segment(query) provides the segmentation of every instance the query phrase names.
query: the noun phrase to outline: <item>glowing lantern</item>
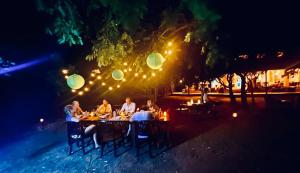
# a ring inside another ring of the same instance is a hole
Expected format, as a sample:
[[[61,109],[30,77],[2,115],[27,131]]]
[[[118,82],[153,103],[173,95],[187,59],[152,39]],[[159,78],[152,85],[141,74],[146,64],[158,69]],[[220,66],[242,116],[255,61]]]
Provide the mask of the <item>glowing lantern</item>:
[[[146,61],[148,66],[152,69],[160,69],[162,67],[164,60],[163,56],[159,53],[152,53],[148,56]]]
[[[122,80],[124,77],[124,73],[120,70],[114,70],[112,73],[112,78],[116,80]]]
[[[75,89],[80,89],[85,83],[85,81],[83,77],[77,74],[73,74],[73,75],[68,76],[67,81],[67,85],[72,89],[77,90]]]

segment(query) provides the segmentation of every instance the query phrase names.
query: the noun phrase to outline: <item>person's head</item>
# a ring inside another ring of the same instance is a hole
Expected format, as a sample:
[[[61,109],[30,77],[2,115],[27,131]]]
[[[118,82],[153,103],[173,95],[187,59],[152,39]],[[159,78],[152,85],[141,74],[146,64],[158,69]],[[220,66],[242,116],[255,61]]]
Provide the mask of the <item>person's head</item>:
[[[78,108],[80,105],[78,101],[73,101],[72,104],[73,109],[74,108]]]
[[[105,99],[103,99],[103,103],[102,101],[103,105],[108,105],[108,101]]]
[[[127,104],[131,103],[131,98],[130,97],[126,97],[125,101]]]
[[[147,101],[147,106],[151,106],[152,105],[152,101],[153,100],[149,99]]]
[[[146,111],[148,110],[148,107],[146,106],[141,106],[140,110],[143,111],[141,110]]]

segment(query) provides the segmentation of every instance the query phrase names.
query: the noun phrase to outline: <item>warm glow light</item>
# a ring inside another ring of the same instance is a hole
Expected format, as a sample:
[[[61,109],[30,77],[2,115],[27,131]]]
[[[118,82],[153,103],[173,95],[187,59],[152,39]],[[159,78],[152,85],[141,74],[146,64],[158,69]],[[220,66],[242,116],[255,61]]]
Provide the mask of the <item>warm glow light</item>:
[[[95,77],[95,74],[93,73],[90,74],[92,75],[90,76]]]
[[[126,66],[128,65],[127,62],[124,62],[123,65]]]
[[[103,78],[101,76],[97,76],[97,80],[98,78],[99,80]]]
[[[157,75],[154,73],[151,74],[153,77]]]
[[[127,71],[127,69],[124,69],[125,74]]]
[[[93,81],[89,81],[89,84],[93,84],[94,82]]]
[[[235,111],[232,115],[235,119],[238,115]]]
[[[135,73],[134,76],[137,77],[138,75],[138,73]]]
[[[110,87],[109,86],[109,90],[112,90],[114,88]]]
[[[131,67],[130,69],[129,67],[128,71],[132,71]]]
[[[166,54],[168,54],[168,51],[166,50],[163,52]]]
[[[172,42],[168,42],[168,46],[172,46]]]
[[[191,105],[192,104],[194,103],[192,98],[190,101]]]
[[[78,96],[79,94],[80,96],[84,94],[83,93],[85,92],[82,91],[78,92]]]
[[[145,75],[143,75],[143,78],[146,79],[148,77]]]
[[[162,71],[164,69],[160,68],[159,71]]]
[[[183,83],[183,80],[178,81],[181,83]]]
[[[65,79],[68,79],[69,76],[65,75],[67,76],[64,76]]]
[[[201,100],[199,98],[197,103],[200,104],[201,102]]]
[[[120,88],[120,85],[117,85],[117,88]]]
[[[164,116],[167,116],[167,112],[165,110],[163,113]]]
[[[190,106],[192,104],[188,101],[187,100],[187,105]]]
[[[104,82],[102,82],[102,86],[105,86],[107,84]]]
[[[172,50],[168,50],[168,53],[166,54],[170,55],[174,52]]]
[[[74,89],[70,90],[74,93],[77,91]]]
[[[68,74],[68,70],[67,69],[63,69],[62,72],[64,74]]]
[[[124,78],[121,80],[124,82],[127,80]]]
[[[276,54],[277,57],[280,58],[284,56],[284,52],[280,51],[279,50]]]
[[[84,90],[85,91],[89,91],[89,88],[85,87]]]
[[[100,74],[100,70],[98,69],[94,69],[93,72],[97,74]]]

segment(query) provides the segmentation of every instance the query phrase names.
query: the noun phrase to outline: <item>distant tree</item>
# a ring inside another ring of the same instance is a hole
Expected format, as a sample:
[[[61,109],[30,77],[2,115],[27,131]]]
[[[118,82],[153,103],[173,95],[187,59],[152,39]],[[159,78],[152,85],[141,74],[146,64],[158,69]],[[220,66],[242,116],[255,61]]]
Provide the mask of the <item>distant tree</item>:
[[[247,84],[246,82],[247,72],[239,72],[236,74],[240,77],[241,81],[241,102],[243,106],[247,106],[248,105],[247,100],[247,92],[246,88]]]
[[[256,88],[256,81],[258,78],[259,74],[262,74],[259,72],[248,72],[246,76],[247,82],[247,86],[248,90],[251,94],[251,98],[253,106],[255,103],[255,99],[254,92]]]
[[[236,103],[236,99],[233,92],[233,79],[234,73],[231,73],[227,74],[217,77],[217,80],[221,85],[222,86],[226,89],[228,89],[229,93],[229,95],[231,103]],[[226,75],[226,80],[227,84],[226,85],[225,81],[222,80],[223,76],[224,78]]]

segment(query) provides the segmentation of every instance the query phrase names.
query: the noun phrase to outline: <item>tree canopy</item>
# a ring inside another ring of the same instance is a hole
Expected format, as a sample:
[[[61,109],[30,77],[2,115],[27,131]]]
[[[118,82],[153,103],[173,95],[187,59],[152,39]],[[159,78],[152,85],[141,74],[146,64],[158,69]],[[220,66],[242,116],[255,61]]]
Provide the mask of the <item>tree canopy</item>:
[[[206,2],[202,0],[166,0],[162,1],[138,0],[129,0],[127,1],[119,0],[38,0],[37,6],[39,11],[47,13],[52,19],[46,30],[48,34],[56,37],[59,44],[66,44],[70,46],[86,46],[90,47],[90,53],[86,55],[85,59],[89,61],[95,61],[100,68],[109,69],[120,69],[123,63],[131,62],[133,72],[141,72],[146,71],[146,58],[152,52],[158,52],[164,55],[166,61],[163,69],[170,72],[168,78],[174,79],[179,77],[181,68],[191,68],[187,64],[195,68],[204,68],[213,69],[218,59],[222,58],[221,54],[218,48],[218,43],[217,26],[221,16],[207,6]],[[199,51],[194,55],[185,53],[192,46],[196,46]],[[204,62],[204,66],[200,67],[198,63],[192,63],[195,59],[200,62]],[[171,73],[175,71],[178,73]]]

